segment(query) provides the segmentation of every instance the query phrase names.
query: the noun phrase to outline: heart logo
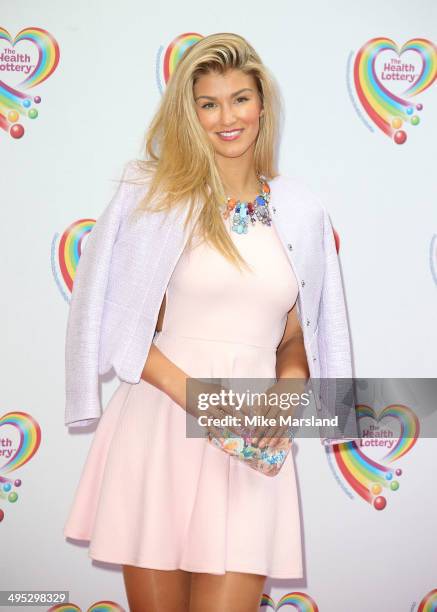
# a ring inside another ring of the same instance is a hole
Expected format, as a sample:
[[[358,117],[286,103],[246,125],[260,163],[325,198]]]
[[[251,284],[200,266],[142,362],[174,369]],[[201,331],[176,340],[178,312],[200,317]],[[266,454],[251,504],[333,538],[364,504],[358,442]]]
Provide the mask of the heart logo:
[[[366,436],[362,437],[359,442],[342,442],[326,449],[327,455],[332,467],[332,458],[335,462],[336,466],[335,474],[337,479],[341,477],[360,497],[370,504],[377,510],[383,510],[387,504],[387,499],[380,493],[385,489],[396,492],[399,488],[397,477],[402,476],[402,469],[394,468],[390,465],[411,451],[417,440],[420,428],[419,420],[414,412],[407,406],[400,404],[392,404],[386,407],[377,415],[373,407],[361,404],[356,407],[357,419],[366,419],[374,423],[366,431]],[[381,432],[379,425],[384,419],[393,419],[397,425],[399,435],[395,439],[390,428]],[[388,448],[388,452],[378,461],[368,456],[365,450],[376,446],[384,449]]]
[[[402,144],[408,139],[404,129],[405,125],[417,126],[420,122],[420,116],[414,113],[423,111],[423,103],[414,104],[411,99],[428,89],[437,79],[437,47],[429,40],[422,38],[411,39],[400,48],[394,41],[388,38],[378,37],[366,42],[357,53],[354,63],[353,75],[356,92],[365,111],[374,124],[397,144]],[[401,59],[405,55],[406,60]]]
[[[292,606],[299,612],[319,612],[319,608],[313,599],[307,594],[296,591],[288,593],[281,597],[279,601],[275,604],[274,600],[268,595],[264,593],[261,598],[260,607],[269,607],[276,611],[287,605]],[[87,609],[87,612],[125,612],[124,609],[113,601],[100,601],[95,603]],[[49,608],[47,612],[82,612],[81,607],[73,603],[68,604],[59,604]]]
[[[285,594],[275,605],[274,600],[268,595],[264,593],[261,599],[260,607],[268,607],[275,611],[286,605],[292,606],[299,612],[319,612],[319,609],[315,601],[307,594],[298,591]],[[91,605],[86,612],[126,612],[119,604],[109,600],[102,600]],[[430,611],[434,609],[433,605],[437,604],[437,589],[432,589],[422,600],[418,608],[418,612]],[[67,604],[58,604],[49,608],[47,612],[82,612],[82,608],[73,603]]]
[[[77,268],[83,249],[86,245],[86,241],[95,224],[95,219],[87,218],[82,218],[70,224],[65,230],[60,237],[56,232],[52,240],[51,251],[51,263],[53,275],[56,283],[62,295],[68,304],[70,302],[72,290]]]
[[[125,612],[124,608],[115,602],[110,600],[101,600],[91,605],[87,610],[87,612]],[[47,612],[82,612],[81,607],[73,603],[67,604],[58,604],[49,608]]]
[[[157,76],[157,83],[161,96],[171,76],[183,54],[186,50],[201,39],[204,37],[201,34],[193,32],[187,32],[179,35],[171,41],[164,51],[164,47],[160,46],[158,50],[156,62],[155,72]]]
[[[293,606],[298,612],[319,612],[319,609],[315,601],[307,594],[302,592],[295,591],[283,595],[276,604],[270,596],[264,593],[261,599],[260,608],[265,606],[271,608],[276,611],[285,606]]]
[[[6,462],[0,465],[0,500],[5,500],[13,503],[18,500],[18,493],[13,489],[20,487],[22,483],[21,479],[10,479],[4,475],[20,468],[34,456],[40,446],[41,440],[41,430],[39,425],[30,414],[18,411],[14,411],[3,415],[0,419],[0,428],[6,426],[12,426],[18,431],[19,437],[19,441],[15,448],[9,437],[3,435],[3,441],[1,451],[1,457],[5,458]],[[4,512],[0,507],[0,523],[4,517]]]
[[[9,473],[16,470],[21,467],[33,457],[39,448],[41,440],[41,430],[39,425],[31,415],[26,412],[15,411],[4,414],[0,419],[0,427],[9,425],[17,429],[19,434],[19,443],[13,452],[13,448],[9,458],[6,454],[7,461],[0,467],[0,474]]]
[[[23,124],[19,122],[20,118],[37,119],[39,110],[33,105],[41,103],[41,96],[29,96],[26,91],[37,86],[51,76],[59,63],[60,52],[58,43],[48,31],[35,27],[29,27],[22,30],[13,39],[7,30],[0,27],[0,39],[3,43],[3,49],[0,55],[0,72],[3,76],[7,73],[11,75],[11,81],[14,82],[14,76],[18,75],[19,80],[24,73],[25,78],[14,84],[0,80],[0,128],[7,132],[14,138],[21,138],[25,130]],[[20,42],[24,52],[18,53],[16,47]],[[31,55],[35,55],[36,48],[36,60],[33,64]]]
[[[422,599],[417,609],[417,612],[431,612],[437,609],[437,588],[427,593]]]

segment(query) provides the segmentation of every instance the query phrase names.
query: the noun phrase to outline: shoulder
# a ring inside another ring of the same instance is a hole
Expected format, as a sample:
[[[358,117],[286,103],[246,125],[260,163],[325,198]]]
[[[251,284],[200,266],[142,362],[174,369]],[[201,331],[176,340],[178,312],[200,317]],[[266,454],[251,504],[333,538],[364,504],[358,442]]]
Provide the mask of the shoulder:
[[[150,176],[144,170],[141,164],[141,161],[134,158],[126,161],[122,169],[119,184],[119,192],[120,196],[123,201],[123,217],[129,214],[134,210],[141,199],[147,192],[150,182]]]
[[[282,212],[291,214],[292,216],[298,215],[312,223],[314,222],[321,223],[327,212],[321,198],[314,188],[311,187],[304,178],[298,175],[286,173],[278,175],[270,182],[272,198],[275,198],[280,207]]]
[[[144,170],[142,164],[141,160],[133,158],[126,161],[122,169],[122,180],[134,185],[143,186],[148,183],[150,179]]]
[[[290,174],[280,174],[273,179],[274,184],[283,192],[290,195],[303,205],[309,208],[320,209],[324,208],[321,199],[317,193],[302,176]]]

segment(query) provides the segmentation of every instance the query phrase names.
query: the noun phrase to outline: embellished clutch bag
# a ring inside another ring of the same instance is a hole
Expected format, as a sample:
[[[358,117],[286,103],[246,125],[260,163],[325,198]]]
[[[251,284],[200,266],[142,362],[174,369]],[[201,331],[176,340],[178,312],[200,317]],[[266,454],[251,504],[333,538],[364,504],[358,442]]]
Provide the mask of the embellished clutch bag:
[[[228,429],[224,429],[224,437],[219,438],[208,435],[209,442],[216,447],[242,461],[248,466],[268,476],[273,476],[277,475],[284,463],[287,456],[291,449],[292,441],[292,434],[288,437],[281,438],[275,447],[271,447],[267,446],[262,448],[253,445],[250,436],[240,437],[231,434]]]

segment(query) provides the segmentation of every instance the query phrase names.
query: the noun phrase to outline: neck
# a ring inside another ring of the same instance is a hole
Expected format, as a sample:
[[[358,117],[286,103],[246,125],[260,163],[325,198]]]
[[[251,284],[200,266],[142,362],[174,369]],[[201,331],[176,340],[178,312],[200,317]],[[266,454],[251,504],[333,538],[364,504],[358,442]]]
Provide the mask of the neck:
[[[259,184],[252,158],[233,158],[217,157],[216,161],[219,173],[225,190],[228,196],[243,200],[250,200],[255,197],[259,190]]]

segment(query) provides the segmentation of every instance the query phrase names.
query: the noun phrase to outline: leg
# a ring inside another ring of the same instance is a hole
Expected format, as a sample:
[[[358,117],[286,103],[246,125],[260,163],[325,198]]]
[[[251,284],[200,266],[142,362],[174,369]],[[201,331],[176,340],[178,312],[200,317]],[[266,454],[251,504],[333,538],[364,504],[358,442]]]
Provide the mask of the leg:
[[[128,565],[123,565],[123,576],[130,612],[188,612],[189,608],[191,573],[183,570],[160,570],[144,568]]]
[[[218,575],[192,572],[191,596],[189,612],[243,612],[258,612],[264,587],[266,576],[236,572],[227,572],[223,575]]]

